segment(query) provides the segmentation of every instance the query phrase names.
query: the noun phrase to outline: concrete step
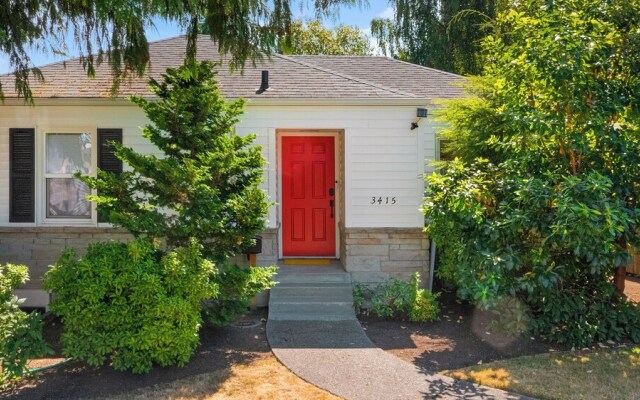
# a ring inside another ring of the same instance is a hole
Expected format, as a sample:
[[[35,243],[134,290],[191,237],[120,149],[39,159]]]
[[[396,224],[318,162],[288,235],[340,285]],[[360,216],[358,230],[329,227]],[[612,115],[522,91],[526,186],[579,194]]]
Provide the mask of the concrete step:
[[[339,303],[352,304],[354,299],[350,296],[283,296],[276,295],[270,294],[274,297],[270,301],[270,305],[277,304],[294,304],[325,303],[329,303],[334,304]]]
[[[293,301],[297,300],[307,302],[311,299],[318,299],[316,301],[320,301],[324,300],[331,301],[344,301],[349,302],[353,301],[352,290],[351,286],[327,287],[276,287],[271,290],[272,301]]]
[[[272,288],[298,288],[302,289],[306,288],[310,289],[335,288],[350,288],[351,291],[353,287],[351,283],[345,282],[336,282],[330,283],[306,282],[280,282]]]
[[[317,273],[294,273],[289,272],[285,273],[275,275],[275,280],[281,283],[300,283],[309,284],[332,283],[351,283],[351,279],[350,274],[337,272]]]
[[[352,303],[346,302],[328,302],[306,303],[286,303],[270,302],[269,309],[269,319],[276,320],[319,320],[324,321],[347,320],[354,319],[355,315]]]

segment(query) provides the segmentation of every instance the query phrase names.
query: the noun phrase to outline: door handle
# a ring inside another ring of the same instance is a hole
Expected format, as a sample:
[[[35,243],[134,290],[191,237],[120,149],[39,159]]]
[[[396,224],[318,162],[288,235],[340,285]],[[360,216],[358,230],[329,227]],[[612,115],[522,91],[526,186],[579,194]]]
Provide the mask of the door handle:
[[[329,200],[330,210],[330,216],[333,220],[334,216],[334,200]]]

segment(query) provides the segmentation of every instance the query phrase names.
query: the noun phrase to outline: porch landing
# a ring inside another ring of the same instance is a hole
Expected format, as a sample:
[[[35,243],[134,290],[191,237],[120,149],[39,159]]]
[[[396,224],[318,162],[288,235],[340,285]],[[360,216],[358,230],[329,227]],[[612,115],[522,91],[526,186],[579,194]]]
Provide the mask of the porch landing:
[[[523,399],[523,397],[498,390],[452,379],[438,374],[429,374],[379,348],[369,340],[358,321],[354,312],[350,273],[344,272],[337,263],[329,266],[281,266],[276,279],[280,283],[271,290],[267,328],[267,337],[274,354],[284,365],[300,377],[321,388],[344,398],[357,400],[454,398],[475,399]]]

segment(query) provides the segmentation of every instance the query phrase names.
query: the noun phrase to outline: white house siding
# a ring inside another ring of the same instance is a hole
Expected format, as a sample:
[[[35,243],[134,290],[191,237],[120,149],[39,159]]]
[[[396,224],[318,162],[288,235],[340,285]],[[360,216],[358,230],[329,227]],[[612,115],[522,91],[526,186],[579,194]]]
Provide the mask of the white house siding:
[[[339,166],[345,170],[335,172],[339,179],[344,171],[344,182],[339,182],[338,188],[343,191],[344,204],[338,204],[338,210],[344,210],[340,225],[340,256],[347,269],[356,274],[368,273],[372,280],[379,280],[391,275],[403,277],[413,270],[425,271],[428,256],[421,232],[423,219],[419,210],[423,192],[424,157],[435,158],[435,139],[429,121],[421,121],[419,129],[410,130],[410,123],[415,120],[416,105],[389,106],[377,105],[271,105],[249,104],[236,129],[237,134],[257,134],[256,143],[263,146],[263,153],[268,162],[262,187],[269,193],[271,201],[277,202],[278,184],[276,131],[281,130],[332,130],[338,132],[337,149],[344,143],[344,155],[339,154]],[[137,107],[126,105],[62,105],[17,106],[7,105],[0,107],[0,229],[0,250],[7,235],[15,235],[17,226],[42,229],[44,203],[42,190],[37,191],[36,205],[37,213],[36,224],[9,224],[8,177],[8,156],[9,128],[35,128],[37,138],[53,130],[60,132],[70,129],[122,128],[124,144],[144,153],[156,153],[156,148],[140,135],[140,127],[147,123],[145,116]],[[277,256],[278,205],[269,210],[266,238],[271,242],[265,244],[270,250],[259,259],[264,263],[276,262]],[[43,141],[36,139],[36,185],[42,186]],[[46,268],[41,268],[47,260],[39,260],[35,278],[36,283]],[[377,228],[372,237],[360,238],[368,228]],[[91,236],[97,240],[106,238],[96,230]],[[95,221],[78,225],[97,228]],[[371,204],[373,197],[382,199],[382,204]],[[412,242],[401,249],[403,237]],[[365,265],[370,256],[374,267]],[[400,270],[392,268],[391,264],[401,265]],[[48,236],[62,235],[61,230]],[[0,253],[0,262],[11,261],[3,258]],[[407,254],[399,254],[400,250],[408,250]],[[351,231],[356,238],[349,239]],[[65,244],[56,242],[58,247]]]

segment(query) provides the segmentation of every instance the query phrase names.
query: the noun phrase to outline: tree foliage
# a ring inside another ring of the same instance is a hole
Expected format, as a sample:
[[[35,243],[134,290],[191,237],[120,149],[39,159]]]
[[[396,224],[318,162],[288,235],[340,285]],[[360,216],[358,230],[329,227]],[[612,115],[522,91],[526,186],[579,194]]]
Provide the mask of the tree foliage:
[[[16,90],[19,96],[29,99],[31,95],[28,82],[30,78],[43,79],[39,70],[33,67],[29,53],[30,49],[54,53],[66,53],[69,47],[78,49],[81,62],[90,77],[95,74],[95,66],[105,61],[111,66],[114,77],[114,91],[128,74],[142,76],[149,62],[149,52],[146,30],[154,28],[154,20],[165,20],[179,25],[185,30],[188,38],[187,61],[194,61],[196,52],[196,40],[200,21],[204,22],[212,39],[217,42],[222,53],[231,53],[234,67],[241,67],[246,61],[260,58],[263,52],[269,53],[277,49],[280,37],[287,37],[290,33],[292,0],[277,0],[270,2],[251,0],[105,0],[79,1],[55,0],[0,0],[0,52],[8,55],[10,64],[15,71]],[[310,2],[318,15],[332,11],[336,6],[362,4],[361,0],[314,0]]]
[[[28,314],[19,308],[24,301],[13,294],[13,290],[24,284],[28,279],[28,268],[24,265],[5,264],[0,266],[0,352],[1,356],[0,365],[0,388],[7,387],[28,372],[27,363],[29,359],[53,353],[45,341],[42,334],[42,321],[40,316],[36,311]]]
[[[395,14],[392,19],[379,18],[372,20],[371,27],[372,34],[385,54],[414,63],[451,72],[462,74],[479,74],[482,69],[482,61],[480,51],[480,41],[492,30],[489,22],[495,18],[497,11],[506,7],[507,0],[391,0],[390,4]]]
[[[627,244],[640,245],[640,124],[640,3],[636,0],[609,1],[591,0],[526,0],[515,9],[498,15],[495,32],[484,40],[482,48],[487,61],[484,77],[474,81],[472,98],[450,102],[442,115],[451,127],[443,133],[459,158],[444,165],[440,173],[430,177],[424,207],[428,232],[444,252],[441,274],[458,286],[459,296],[495,310],[507,298],[523,301],[532,317],[532,329],[553,339],[579,346],[601,340],[627,338],[640,341],[640,311],[614,294],[613,276],[615,268],[628,262]]]
[[[372,50],[368,38],[358,27],[354,26],[339,25],[331,29],[324,27],[320,21],[313,21],[305,22],[298,20],[291,25],[291,38],[289,46],[284,40],[282,43],[283,54],[317,55],[370,55]]]
[[[209,61],[168,69],[161,82],[150,80],[150,90],[158,97],[157,101],[134,96],[131,100],[143,109],[151,123],[144,127],[142,134],[158,148],[163,157],[138,153],[133,149],[116,144],[116,155],[131,168],[120,175],[99,171],[97,178],[81,177],[89,186],[98,190],[98,195],[90,198],[98,203],[98,211],[109,216],[110,223],[123,227],[136,236],[165,239],[170,248],[188,245],[190,238],[196,238],[203,247],[205,255],[219,262],[238,253],[252,241],[254,236],[263,231],[269,204],[265,192],[258,187],[263,178],[264,159],[259,146],[252,146],[255,135],[241,136],[234,134],[234,125],[238,122],[245,101],[239,100],[227,103],[220,95],[215,78],[214,65]]]

